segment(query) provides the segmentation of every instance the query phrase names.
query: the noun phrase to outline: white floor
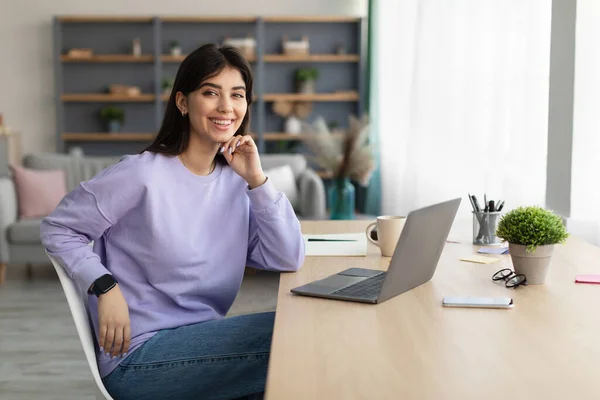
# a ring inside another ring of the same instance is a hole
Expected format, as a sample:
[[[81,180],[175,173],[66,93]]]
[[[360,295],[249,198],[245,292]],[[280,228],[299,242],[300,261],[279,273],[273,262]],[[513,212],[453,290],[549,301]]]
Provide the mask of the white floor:
[[[49,400],[94,399],[93,391],[94,383],[88,367],[63,293],[52,266],[34,266],[32,280],[26,277],[25,268],[20,266],[9,266],[6,283],[0,287],[0,400],[27,400],[40,399]],[[229,315],[234,315],[275,310],[279,278],[278,274],[260,271],[255,275],[246,275],[241,289]]]

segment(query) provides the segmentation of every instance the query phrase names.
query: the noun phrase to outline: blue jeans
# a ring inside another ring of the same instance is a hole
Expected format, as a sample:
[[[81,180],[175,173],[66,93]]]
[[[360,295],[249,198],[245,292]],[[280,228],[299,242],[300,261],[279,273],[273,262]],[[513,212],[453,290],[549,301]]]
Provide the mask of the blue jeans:
[[[245,315],[204,322],[174,329],[160,331],[123,360],[119,366],[103,379],[105,386],[110,394],[117,400],[204,399],[220,399],[255,398],[265,391],[267,371],[275,312]]]

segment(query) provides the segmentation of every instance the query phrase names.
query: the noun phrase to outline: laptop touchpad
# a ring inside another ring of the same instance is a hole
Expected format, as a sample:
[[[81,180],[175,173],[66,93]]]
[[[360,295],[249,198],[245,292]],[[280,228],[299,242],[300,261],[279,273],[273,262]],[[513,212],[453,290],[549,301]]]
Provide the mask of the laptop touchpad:
[[[334,275],[319,281],[313,282],[312,285],[334,289],[338,289],[361,281],[367,278],[361,277],[338,275]]]

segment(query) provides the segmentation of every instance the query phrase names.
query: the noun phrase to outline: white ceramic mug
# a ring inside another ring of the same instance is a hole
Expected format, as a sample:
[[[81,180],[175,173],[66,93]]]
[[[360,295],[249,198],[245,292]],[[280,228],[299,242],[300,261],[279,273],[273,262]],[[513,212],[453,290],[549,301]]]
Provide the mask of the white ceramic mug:
[[[366,235],[368,240],[380,248],[382,256],[391,257],[394,252],[403,228],[407,218],[403,216],[378,216],[377,221],[368,225],[366,229]],[[371,238],[371,232],[374,226],[377,226],[377,234],[378,240],[376,241]]]

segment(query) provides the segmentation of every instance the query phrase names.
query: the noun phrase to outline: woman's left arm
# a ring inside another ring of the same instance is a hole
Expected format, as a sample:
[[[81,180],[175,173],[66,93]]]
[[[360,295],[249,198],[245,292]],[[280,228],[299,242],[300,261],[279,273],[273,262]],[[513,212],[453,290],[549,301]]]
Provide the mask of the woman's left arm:
[[[246,192],[250,199],[249,244],[248,248],[247,265],[253,268],[277,271],[297,271],[304,262],[305,252],[305,245],[298,219],[289,201],[285,195],[277,191],[268,179],[265,183],[253,189],[246,188]]]

